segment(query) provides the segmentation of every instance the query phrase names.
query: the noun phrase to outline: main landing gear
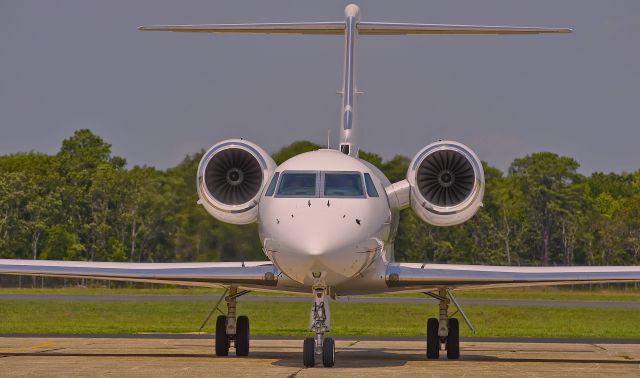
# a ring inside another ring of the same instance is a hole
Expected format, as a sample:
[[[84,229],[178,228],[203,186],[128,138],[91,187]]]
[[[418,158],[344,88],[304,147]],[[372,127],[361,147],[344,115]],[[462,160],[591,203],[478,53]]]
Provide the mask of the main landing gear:
[[[316,333],[315,338],[310,337],[305,339],[303,345],[303,363],[305,367],[311,367],[315,366],[316,358],[321,359],[324,367],[332,367],[335,363],[335,343],[333,339],[329,337],[324,337],[325,332],[329,331],[330,327],[330,320],[329,303],[326,288],[314,288],[314,302],[311,309],[310,316],[310,330]]]
[[[233,342],[236,352],[236,356],[246,356],[249,354],[250,334],[249,320],[247,316],[240,316],[236,317],[236,299],[241,296],[250,292],[245,290],[238,292],[236,287],[229,288],[229,295],[225,297],[227,304],[227,315],[221,315],[217,317],[215,334],[216,338],[215,343],[215,348],[216,356],[227,356],[232,342]]]
[[[426,292],[425,294],[431,296],[439,301],[439,318],[429,318],[427,322],[427,352],[426,354],[428,359],[438,359],[441,347],[444,344],[448,359],[459,359],[460,355],[459,336],[459,323],[457,318],[449,317],[448,312],[448,305],[452,300],[457,309],[456,313],[460,313],[464,320],[471,330],[476,333],[468,318],[459,305],[450,290],[441,287],[437,294],[432,292]]]

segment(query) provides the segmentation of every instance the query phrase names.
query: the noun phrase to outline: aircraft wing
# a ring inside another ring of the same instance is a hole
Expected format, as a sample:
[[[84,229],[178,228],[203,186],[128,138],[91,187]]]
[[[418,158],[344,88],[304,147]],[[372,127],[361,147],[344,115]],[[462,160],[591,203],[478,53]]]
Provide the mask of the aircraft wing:
[[[385,278],[388,287],[395,291],[428,289],[439,287],[462,288],[515,287],[538,286],[545,286],[571,284],[640,281],[640,266],[581,266],[559,267],[524,267],[472,265],[434,264],[406,263],[392,263],[387,268]]]
[[[45,260],[24,260],[0,259],[0,274],[13,275],[27,275],[108,280],[142,282],[196,286],[217,287],[223,285],[235,285],[248,288],[254,287],[265,288],[273,288],[277,285],[279,272],[270,261],[246,262],[181,263],[144,263],[110,262],[63,261]]]

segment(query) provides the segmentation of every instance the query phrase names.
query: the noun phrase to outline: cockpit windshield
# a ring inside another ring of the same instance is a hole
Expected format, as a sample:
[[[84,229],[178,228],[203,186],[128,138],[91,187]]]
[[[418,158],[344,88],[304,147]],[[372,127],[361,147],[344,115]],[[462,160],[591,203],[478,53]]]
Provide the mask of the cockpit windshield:
[[[338,197],[353,198],[366,198],[365,190],[362,173],[354,171],[332,171],[328,172],[316,171],[286,171],[280,173],[276,172],[266,192],[265,196],[271,196],[275,193],[276,197],[325,197],[334,198]]]
[[[317,173],[292,173],[284,172],[280,180],[280,184],[277,192],[277,196],[306,197],[316,197],[316,189]]]
[[[323,193],[325,197],[363,197],[364,193],[361,174],[356,172],[332,172],[330,173],[324,173],[324,189]]]

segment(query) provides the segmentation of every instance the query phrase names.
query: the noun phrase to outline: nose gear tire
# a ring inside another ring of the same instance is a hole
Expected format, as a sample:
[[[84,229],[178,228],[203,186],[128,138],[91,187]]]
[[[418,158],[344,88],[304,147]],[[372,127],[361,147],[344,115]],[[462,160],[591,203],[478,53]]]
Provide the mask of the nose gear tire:
[[[324,367],[333,367],[335,363],[335,341],[331,338],[325,338],[323,344],[323,349],[322,358]]]
[[[308,337],[310,338],[305,338],[303,346],[303,363],[305,367],[315,367],[315,339]]]

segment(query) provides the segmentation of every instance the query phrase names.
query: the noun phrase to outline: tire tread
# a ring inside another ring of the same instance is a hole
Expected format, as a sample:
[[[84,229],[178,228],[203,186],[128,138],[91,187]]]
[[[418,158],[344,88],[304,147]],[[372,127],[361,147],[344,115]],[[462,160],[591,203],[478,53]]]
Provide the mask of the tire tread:
[[[315,339],[308,337],[310,338],[305,338],[303,345],[303,363],[305,367],[315,367]]]
[[[333,338],[325,338],[323,344],[323,354],[322,352],[323,366],[326,367],[333,367],[335,363],[335,342]]]
[[[447,348],[447,359],[459,359],[460,355],[459,340],[459,322],[457,318],[449,318],[449,333],[446,344]]]
[[[215,350],[216,356],[227,356],[229,351],[229,340],[228,336],[226,332],[226,316],[222,315],[219,315],[216,320],[215,345]]]
[[[246,316],[238,316],[236,324],[236,335],[235,339],[236,355],[239,356],[249,356],[250,340],[250,331],[249,318]]]
[[[427,322],[427,349],[426,354],[428,359],[439,359],[440,342],[438,334],[438,330],[439,326],[438,319],[434,318],[429,318]]]

